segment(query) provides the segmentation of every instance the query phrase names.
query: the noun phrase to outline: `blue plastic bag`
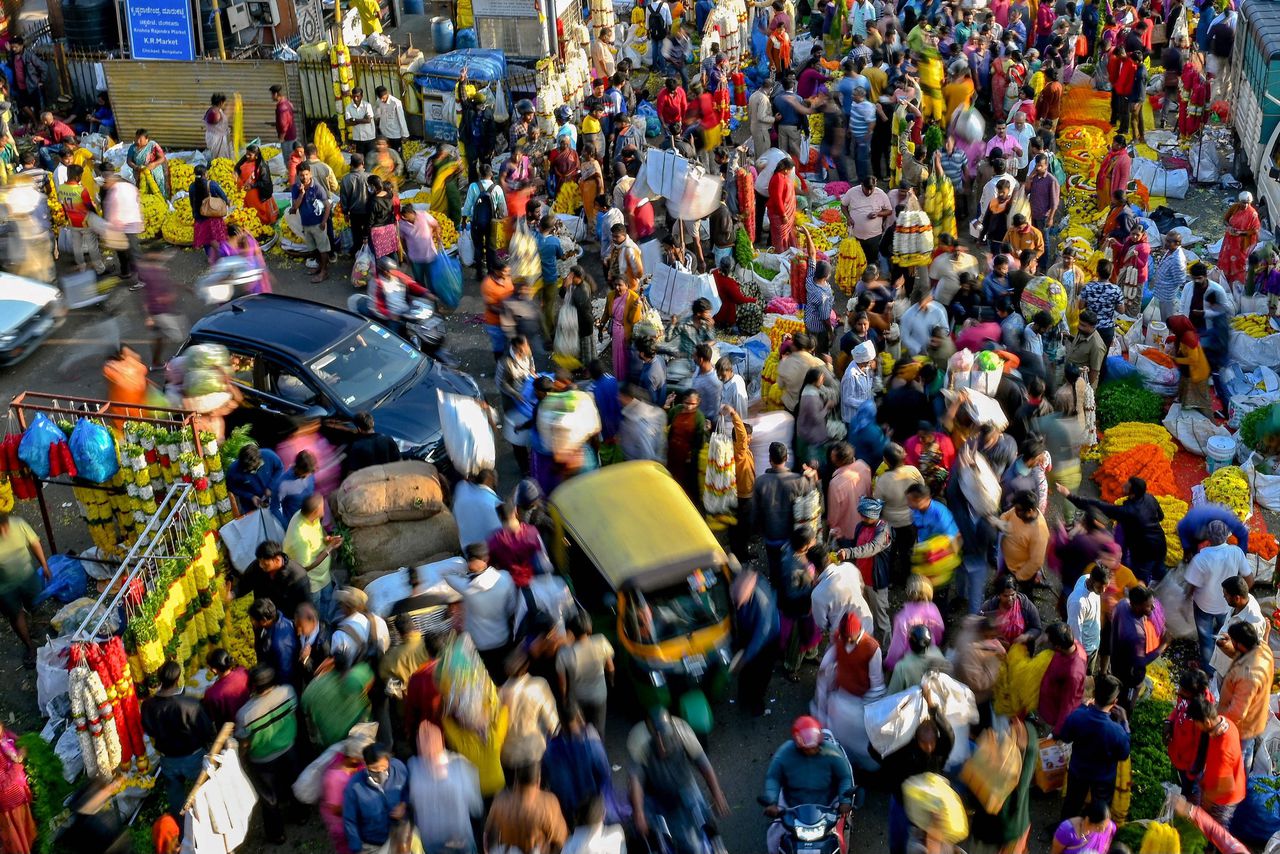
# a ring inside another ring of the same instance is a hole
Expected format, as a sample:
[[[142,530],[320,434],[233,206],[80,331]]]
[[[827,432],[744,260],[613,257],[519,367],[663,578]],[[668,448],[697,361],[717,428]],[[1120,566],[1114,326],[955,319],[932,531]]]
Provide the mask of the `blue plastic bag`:
[[[1121,356],[1108,356],[1105,363],[1104,372],[1104,376],[1109,380],[1120,380],[1136,374],[1137,371],[1134,365]]]
[[[462,291],[462,273],[460,263],[454,258],[440,251],[428,267],[428,285],[441,303],[451,310],[456,308],[460,302]]]
[[[38,478],[47,478],[50,473],[50,446],[54,443],[64,441],[67,437],[57,425],[43,413],[38,413],[24,434],[19,444],[18,455],[21,460],[26,463]]]
[[[109,480],[115,475],[119,468],[114,437],[105,426],[83,418],[77,423],[69,440],[69,446],[79,477],[94,483],[103,483]]]
[[[1280,830],[1280,776],[1257,775],[1248,777],[1246,799],[1238,805],[1230,824],[1230,834],[1247,843],[1262,845]]]
[[[85,595],[88,584],[87,574],[81,562],[74,557],[59,554],[49,557],[48,563],[53,578],[33,600],[36,605],[50,598],[54,598],[65,604],[73,601]]]

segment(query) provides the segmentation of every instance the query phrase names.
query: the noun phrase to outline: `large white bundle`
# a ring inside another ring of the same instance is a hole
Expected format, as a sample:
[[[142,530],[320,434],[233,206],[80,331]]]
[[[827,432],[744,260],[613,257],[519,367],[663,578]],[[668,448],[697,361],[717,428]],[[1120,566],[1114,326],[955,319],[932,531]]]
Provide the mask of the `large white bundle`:
[[[456,469],[464,476],[470,476],[483,470],[496,468],[496,453],[493,433],[487,416],[479,401],[469,397],[437,390],[439,416],[447,452]]]

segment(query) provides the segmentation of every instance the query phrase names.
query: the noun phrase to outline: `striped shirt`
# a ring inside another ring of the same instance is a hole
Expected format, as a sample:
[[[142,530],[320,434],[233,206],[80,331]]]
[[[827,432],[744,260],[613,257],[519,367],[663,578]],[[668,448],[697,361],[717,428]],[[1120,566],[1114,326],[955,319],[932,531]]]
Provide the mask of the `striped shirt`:
[[[958,189],[963,187],[964,171],[968,164],[968,155],[962,150],[957,148],[949,153],[945,151],[941,153],[942,170],[954,187]]]
[[[829,319],[834,306],[834,299],[830,286],[825,282],[821,283],[815,282],[814,275],[816,263],[812,258],[809,262],[806,283],[805,327],[808,332],[821,332],[830,328]]]
[[[876,106],[867,99],[860,102],[855,101],[851,103],[849,110],[849,125],[850,133],[857,139],[861,139],[871,132],[876,120]]]

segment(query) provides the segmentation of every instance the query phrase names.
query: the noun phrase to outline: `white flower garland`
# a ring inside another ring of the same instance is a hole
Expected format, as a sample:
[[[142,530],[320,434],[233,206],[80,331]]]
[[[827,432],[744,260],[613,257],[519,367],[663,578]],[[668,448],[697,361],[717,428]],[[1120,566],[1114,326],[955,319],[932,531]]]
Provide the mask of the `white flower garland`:
[[[114,707],[100,678],[85,662],[73,668],[70,675],[69,696],[78,739],[85,762],[85,769],[88,776],[104,779],[111,777],[122,761],[121,749],[114,714]]]

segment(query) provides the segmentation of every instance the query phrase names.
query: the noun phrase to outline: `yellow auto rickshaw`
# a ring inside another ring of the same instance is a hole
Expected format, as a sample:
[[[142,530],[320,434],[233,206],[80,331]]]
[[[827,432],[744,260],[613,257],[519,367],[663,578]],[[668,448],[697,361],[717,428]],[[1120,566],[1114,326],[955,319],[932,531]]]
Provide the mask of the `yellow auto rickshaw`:
[[[700,734],[710,732],[712,719],[708,697],[720,698],[729,681],[732,603],[729,592],[730,576],[727,556],[686,494],[664,468],[651,461],[633,461],[609,466],[568,480],[551,494],[548,506],[558,534],[551,546],[552,559],[588,612],[610,612],[599,624],[611,624],[615,648],[620,651],[619,669],[628,673],[642,707],[673,707]]]

